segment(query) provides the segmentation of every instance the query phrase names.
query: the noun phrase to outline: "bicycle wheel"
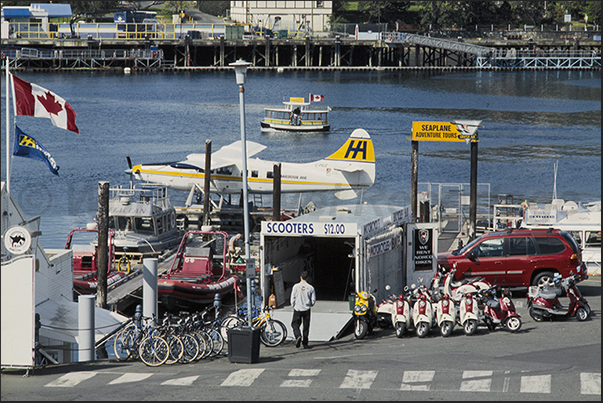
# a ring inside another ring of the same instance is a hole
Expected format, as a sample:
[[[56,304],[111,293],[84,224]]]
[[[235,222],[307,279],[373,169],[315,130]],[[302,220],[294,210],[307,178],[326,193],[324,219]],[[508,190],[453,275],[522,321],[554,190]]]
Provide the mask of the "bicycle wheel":
[[[213,343],[211,338],[205,330],[200,330],[194,332],[198,342],[200,346],[200,350],[197,360],[209,357],[213,349]]]
[[[228,329],[231,328],[239,327],[244,325],[244,320],[239,317],[235,315],[225,317],[221,323],[220,328],[220,330],[221,334],[225,342],[228,342]]]
[[[169,334],[163,337],[168,344],[169,348],[169,354],[168,358],[165,363],[169,365],[173,364],[181,360],[184,354],[184,346],[183,342],[181,338],[173,334]]]
[[[184,346],[184,350],[180,362],[187,363],[191,362],[195,360],[199,353],[199,344],[194,336],[189,334],[183,334],[181,337]]]
[[[139,354],[142,361],[148,366],[153,366],[153,367],[161,365],[167,361],[169,354],[169,346],[165,339],[155,335],[151,335],[145,337],[141,342],[139,348]]]
[[[214,329],[209,330],[209,335],[212,342],[212,350],[210,356],[216,356],[221,354],[223,350],[224,346],[224,340],[219,330]]]
[[[261,328],[260,335],[260,339],[264,345],[270,347],[274,347],[280,345],[286,338],[287,334],[287,330],[285,325],[281,321],[274,319],[269,319],[267,323]]]
[[[132,356],[132,353],[135,348],[135,328],[133,325],[120,330],[115,336],[113,346],[116,358],[120,361],[125,361]]]

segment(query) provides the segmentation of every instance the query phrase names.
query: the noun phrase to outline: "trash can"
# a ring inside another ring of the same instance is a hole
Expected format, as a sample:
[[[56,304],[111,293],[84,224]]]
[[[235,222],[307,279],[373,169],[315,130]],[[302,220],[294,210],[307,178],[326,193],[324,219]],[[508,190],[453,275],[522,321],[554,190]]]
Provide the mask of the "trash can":
[[[260,339],[260,328],[252,328],[246,327],[228,328],[228,357],[230,362],[237,363],[255,363],[259,361]]]

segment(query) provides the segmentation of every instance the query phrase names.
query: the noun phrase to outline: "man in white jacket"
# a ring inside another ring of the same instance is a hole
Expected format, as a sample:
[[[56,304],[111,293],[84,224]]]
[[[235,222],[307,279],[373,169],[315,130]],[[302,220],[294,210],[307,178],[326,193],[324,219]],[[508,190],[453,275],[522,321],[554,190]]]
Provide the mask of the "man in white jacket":
[[[293,315],[291,324],[295,339],[295,345],[298,349],[302,343],[304,348],[309,348],[308,344],[308,340],[310,321],[311,307],[316,303],[316,295],[314,287],[307,282],[308,274],[304,269],[300,276],[300,282],[294,285],[292,289],[290,301],[293,311]],[[300,331],[300,325],[303,325],[303,331]]]

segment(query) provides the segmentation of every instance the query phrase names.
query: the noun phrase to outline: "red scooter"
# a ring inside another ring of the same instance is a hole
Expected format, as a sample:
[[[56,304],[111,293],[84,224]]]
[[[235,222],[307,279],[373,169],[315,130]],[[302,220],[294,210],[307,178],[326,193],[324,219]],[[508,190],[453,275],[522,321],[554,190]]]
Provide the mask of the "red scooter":
[[[521,329],[522,323],[521,316],[517,313],[513,302],[510,297],[510,291],[506,289],[500,290],[498,286],[494,285],[487,289],[479,291],[479,299],[483,314],[483,319],[489,330],[493,331],[496,327],[500,325],[512,332],[516,332]]]
[[[590,316],[592,310],[576,285],[580,280],[579,274],[560,279],[560,276],[556,275],[555,280],[556,287],[552,287],[530,286],[527,294],[529,314],[535,321],[539,322],[557,316],[563,316],[567,317],[576,316],[579,321],[586,321]],[[558,298],[565,292],[569,300],[569,305],[563,306]]]

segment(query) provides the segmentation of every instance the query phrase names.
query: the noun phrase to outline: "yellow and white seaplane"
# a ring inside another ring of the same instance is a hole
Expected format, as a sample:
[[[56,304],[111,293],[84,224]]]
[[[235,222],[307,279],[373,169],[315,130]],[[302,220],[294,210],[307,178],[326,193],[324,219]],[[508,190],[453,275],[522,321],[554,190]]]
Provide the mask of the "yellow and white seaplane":
[[[358,196],[358,191],[372,187],[375,177],[375,161],[373,144],[369,134],[363,129],[355,129],[342,147],[324,159],[306,163],[295,163],[281,162],[281,193],[295,193],[325,191],[334,191],[337,198],[350,199]],[[170,189],[185,191],[190,191],[191,199],[194,190],[203,191],[205,174],[205,154],[188,154],[185,160],[171,163],[141,164],[132,166],[128,156],[128,163],[131,168],[125,171],[134,179],[150,183],[166,185]],[[211,153],[210,192],[220,194],[240,194],[242,190],[242,141],[237,141]],[[280,162],[262,160],[258,158],[250,159],[267,147],[253,141],[247,141],[248,193],[268,194],[273,192],[273,168]]]

